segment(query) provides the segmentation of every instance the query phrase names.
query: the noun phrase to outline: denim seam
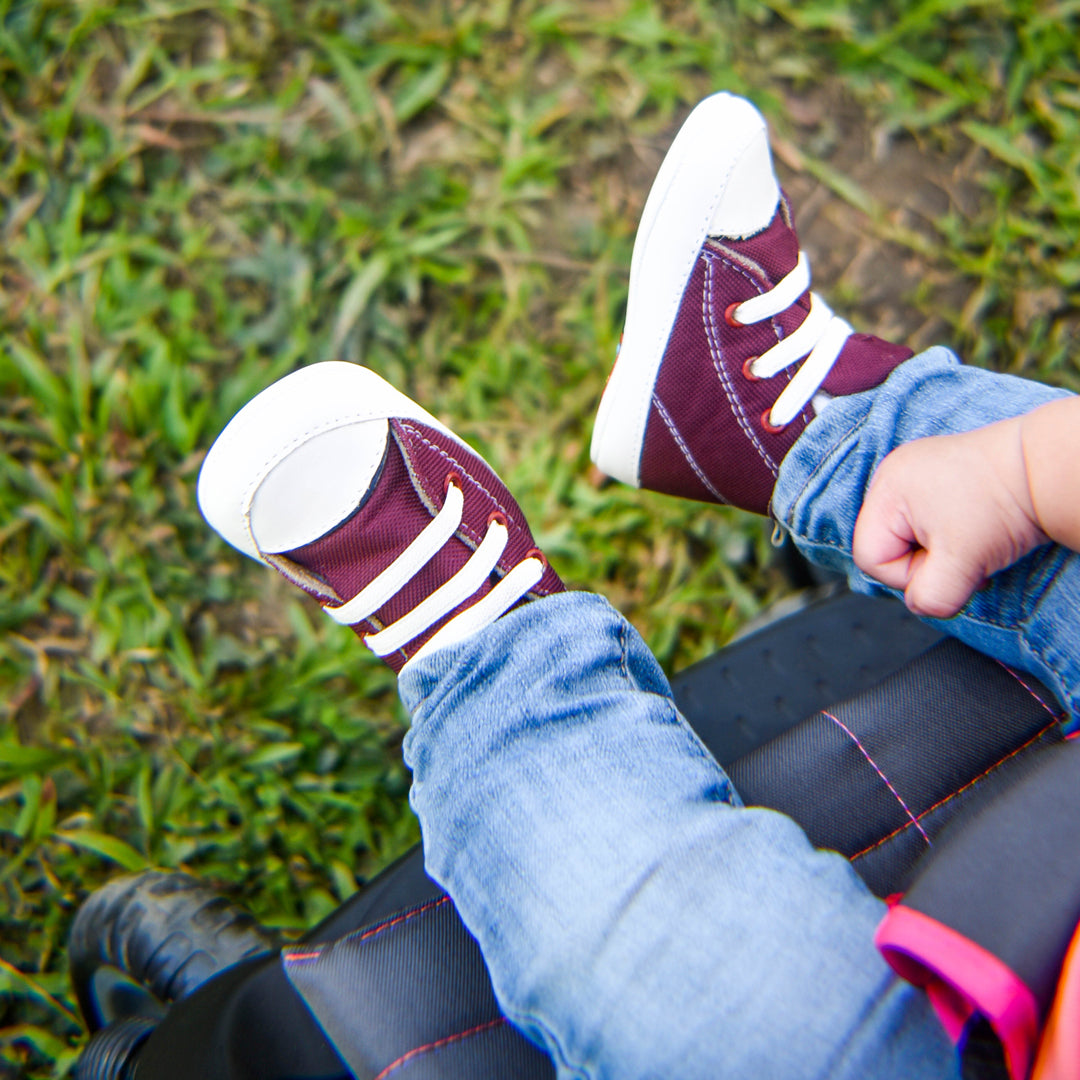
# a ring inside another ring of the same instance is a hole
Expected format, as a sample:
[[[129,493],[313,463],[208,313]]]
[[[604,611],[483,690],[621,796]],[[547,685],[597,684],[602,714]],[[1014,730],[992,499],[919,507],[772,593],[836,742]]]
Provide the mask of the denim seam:
[[[625,680],[630,684],[636,688],[636,684],[630,675],[628,667],[628,644],[627,625],[624,621],[619,624],[620,658],[620,670]]]
[[[668,711],[668,721],[681,730],[687,738],[691,749],[698,759],[712,766],[719,773],[726,795],[723,801],[728,805],[733,805],[731,798],[734,788],[729,776],[685,718],[670,697],[664,696],[662,699]],[[624,620],[620,620],[618,628],[620,649],[620,672],[628,684],[636,690],[641,688],[630,674],[628,666],[629,624]]]
[[[1065,701],[1066,712],[1071,719],[1076,713],[1076,703],[1074,695],[1059,672],[1064,669],[1070,669],[1072,665],[1071,658],[1056,645],[1045,645],[1033,646],[1025,635],[1023,643],[1027,648],[1029,653],[1060,683]]]
[[[735,808],[741,808],[741,801],[727,772],[679,710],[672,699],[666,698],[665,703],[669,711],[669,719],[688,739],[690,748],[698,760],[704,763],[716,772],[718,785],[724,792],[722,799],[724,805]],[[733,802],[733,795],[738,801]]]
[[[1039,608],[1048,598],[1057,570],[1054,574],[1045,574],[1043,586],[1033,604],[1027,618],[1023,620],[1019,628],[1024,646],[1033,657],[1040,662],[1046,670],[1057,676],[1068,699],[1065,703],[1067,711],[1071,716],[1074,708],[1073,697],[1060,674],[1060,669],[1073,667],[1068,657],[1052,639],[1033,642],[1029,629],[1039,614]],[[1059,557],[1058,563],[1065,561]]]
[[[577,1064],[573,1063],[561,1041],[556,1034],[550,1022],[528,1011],[516,1010],[512,1012],[504,1007],[502,1001],[497,1001],[509,1023],[525,1037],[524,1029],[531,1028],[538,1029],[544,1033],[547,1045],[543,1049],[551,1056],[556,1057],[560,1065],[573,1073],[574,1080],[588,1080],[590,1073],[585,1063]]]
[[[820,460],[812,471],[806,478],[792,501],[788,517],[788,526],[790,531],[795,532],[793,521],[796,508],[803,499],[808,489],[828,463],[846,442],[859,428],[865,425],[868,414],[863,414],[848,429],[838,436],[832,449]]]

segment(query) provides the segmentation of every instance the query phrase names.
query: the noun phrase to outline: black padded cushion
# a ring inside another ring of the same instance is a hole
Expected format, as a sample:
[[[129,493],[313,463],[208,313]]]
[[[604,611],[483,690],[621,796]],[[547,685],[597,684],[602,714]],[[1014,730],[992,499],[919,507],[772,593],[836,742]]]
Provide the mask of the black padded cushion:
[[[815,845],[844,853],[878,896],[906,890],[917,862],[945,824],[962,810],[973,809],[996,796],[1027,770],[1038,747],[1061,741],[1059,706],[1044,686],[1026,674],[1019,674],[948,638],[872,688],[816,714],[731,765],[728,771],[745,803],[778,809],[799,821]]]
[[[1080,740],[1071,740],[1037,753],[1024,779],[979,812],[955,823],[942,838],[939,849],[925,860],[918,880],[904,899],[904,904],[944,924],[999,958],[1028,986],[1045,1016],[1052,1001],[1066,951],[1080,921],[1080,787]]]

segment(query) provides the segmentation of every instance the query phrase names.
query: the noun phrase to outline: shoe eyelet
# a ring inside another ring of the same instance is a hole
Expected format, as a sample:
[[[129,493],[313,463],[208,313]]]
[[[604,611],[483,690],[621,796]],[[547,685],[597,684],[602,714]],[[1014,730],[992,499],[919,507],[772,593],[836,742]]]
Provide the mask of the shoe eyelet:
[[[487,522],[487,526],[490,527],[493,523],[500,525],[504,528],[508,528],[508,521],[505,515],[499,511],[493,511],[488,515]]]
[[[532,547],[526,554],[523,561],[530,559],[536,559],[542,563],[545,571],[549,568],[549,563],[543,552],[538,547]]]
[[[460,491],[463,487],[462,476],[458,473],[453,471],[448,473],[444,480],[444,497],[448,492],[451,485],[458,487]]]
[[[771,408],[765,410],[761,416],[761,423],[764,430],[770,434],[777,435],[783,433],[789,424],[780,425],[776,425],[771,422],[769,418],[771,412]]]
[[[728,305],[724,313],[724,320],[731,328],[741,328],[747,325],[739,321],[735,316],[736,309],[741,305],[742,301],[737,301]]]
[[[760,358],[756,356],[750,356],[744,362],[742,368],[743,376],[749,381],[753,382],[762,381],[763,377],[755,373],[752,369],[752,365]]]

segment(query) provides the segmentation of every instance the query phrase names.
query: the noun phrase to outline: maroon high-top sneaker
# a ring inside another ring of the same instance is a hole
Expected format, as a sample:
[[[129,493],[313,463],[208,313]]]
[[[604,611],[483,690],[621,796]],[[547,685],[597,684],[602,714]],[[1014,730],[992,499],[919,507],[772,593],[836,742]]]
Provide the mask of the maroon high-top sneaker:
[[[335,621],[352,627],[396,672],[419,653],[455,642],[486,626],[521,601],[563,591],[564,586],[536,547],[521,510],[492,469],[453,433],[371,371],[348,363],[321,363],[296,371],[257,395],[231,420],[207,454],[198,481],[198,503],[210,526],[238,550],[273,567],[316,598]]]
[[[878,386],[912,351],[869,335],[857,334],[810,291],[809,261],[800,251],[791,212],[774,175],[764,119],[748,101],[721,92],[700,102],[685,122],[663,162],[646,203],[633,251],[626,321],[621,345],[599,408],[590,454],[601,470],[634,486],[767,513],[780,463],[809,421],[833,398]]]

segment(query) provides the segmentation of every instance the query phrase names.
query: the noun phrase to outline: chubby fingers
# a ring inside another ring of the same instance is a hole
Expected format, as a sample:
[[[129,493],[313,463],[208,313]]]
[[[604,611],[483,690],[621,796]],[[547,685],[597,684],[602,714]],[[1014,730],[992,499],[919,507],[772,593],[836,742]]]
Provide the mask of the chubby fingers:
[[[941,529],[933,514],[927,512],[920,498],[908,499],[909,485],[894,482],[897,470],[880,470],[871,484],[856,522],[853,538],[853,559],[861,570],[884,585],[904,593],[905,603],[913,613],[924,617],[948,618],[959,612],[974,591],[983,584],[984,577],[977,561],[958,554],[947,529]]]
[[[930,618],[945,619],[956,615],[965,605],[973,593],[985,583],[985,578],[973,563],[952,558],[936,549],[916,551],[911,560],[911,570],[908,583],[904,591],[905,603],[914,614]]]
[[[859,569],[888,587],[905,590],[911,577],[913,557],[921,548],[910,516],[902,499],[886,485],[872,485],[857,519],[853,536],[852,551],[854,560]]]

